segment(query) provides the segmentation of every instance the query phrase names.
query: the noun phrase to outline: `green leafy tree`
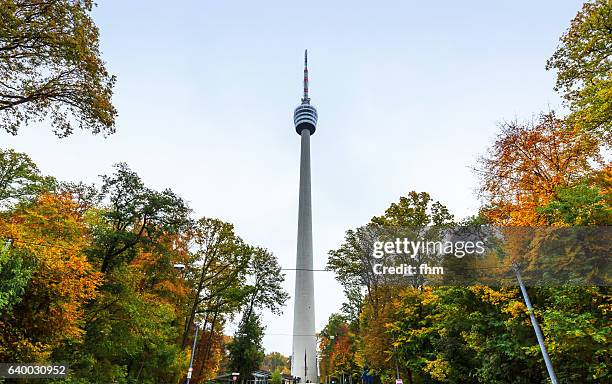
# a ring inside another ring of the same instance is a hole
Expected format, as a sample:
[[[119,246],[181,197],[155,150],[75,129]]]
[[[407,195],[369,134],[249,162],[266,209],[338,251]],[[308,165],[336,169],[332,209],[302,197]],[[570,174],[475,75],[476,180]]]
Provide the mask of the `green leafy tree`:
[[[427,192],[418,192],[412,191],[406,196],[402,196],[397,203],[392,203],[383,216],[375,216],[371,221],[376,224],[386,226],[398,228],[403,227],[420,229],[429,226],[450,226],[453,222],[453,216],[446,207],[439,202],[433,200]]]
[[[52,177],[46,177],[42,176],[37,166],[27,154],[17,152],[11,149],[5,150],[0,149],[0,208],[9,208],[19,202],[29,201],[33,201],[41,192],[53,189],[55,181]]]
[[[576,383],[604,383],[612,381],[612,358],[610,354],[610,337],[612,330],[608,315],[612,309],[612,298],[608,287],[590,287],[565,285],[561,286],[540,287],[537,291],[534,299],[541,303],[539,314],[542,319],[541,323],[542,329],[547,338],[547,346],[554,363],[557,376],[560,382]],[[531,346],[531,353],[538,353],[537,346]]]
[[[596,0],[585,2],[581,10],[572,21],[569,28],[560,39],[561,43],[547,63],[547,69],[555,69],[557,73],[557,80],[555,89],[562,92],[572,111],[570,118],[574,125],[583,129],[596,131],[605,137],[610,145],[612,126],[612,59],[612,3],[608,0]]]
[[[116,167],[116,172],[110,176],[102,176],[103,184],[101,190],[102,197],[107,209],[99,210],[100,214],[93,231],[95,239],[94,244],[90,252],[92,257],[99,263],[101,272],[105,273],[115,267],[129,262],[135,257],[138,245],[146,244],[153,245],[158,244],[157,240],[161,235],[176,233],[188,227],[190,223],[189,215],[190,210],[183,200],[169,189],[159,192],[145,186],[139,176],[124,163],[119,163]]]
[[[230,366],[233,372],[239,372],[241,380],[248,380],[255,370],[259,369],[264,359],[264,354],[262,345],[262,341],[264,328],[261,324],[260,318],[256,315],[251,315],[246,321],[242,322],[235,334],[233,340],[229,343],[228,348],[231,363]]]
[[[32,275],[33,267],[32,262],[23,254],[16,250],[10,248],[10,241],[5,239],[4,244],[0,243],[0,314],[10,311],[14,304],[18,303],[24,293]]]
[[[282,378],[281,373],[278,368],[274,370],[271,376],[270,383],[273,384],[282,384]]]
[[[53,353],[53,361],[70,361],[73,376],[87,379],[92,383],[127,383],[136,382],[153,384],[173,381],[185,370],[188,363],[187,355],[183,354],[175,339],[179,331],[175,308],[141,285],[146,274],[139,265],[122,265],[113,270],[114,282],[112,292],[103,291],[98,299],[88,307],[85,319],[86,337],[81,343],[68,343]]]
[[[401,197],[397,203],[392,203],[384,215],[373,217],[370,223],[354,230],[347,230],[343,244],[338,249],[330,251],[326,269],[336,272],[336,278],[342,285],[349,300],[346,308],[353,308],[353,316],[358,312],[360,307],[356,300],[360,299],[363,289],[368,304],[373,306],[375,310],[386,303],[379,301],[378,289],[387,283],[383,276],[374,274],[373,265],[377,262],[372,256],[374,242],[378,241],[385,236],[389,235],[394,239],[400,235],[411,238],[418,237],[435,237],[439,228],[449,226],[453,223],[453,216],[444,205],[432,199],[428,193],[423,192],[419,193],[412,191],[406,196]]]
[[[602,189],[595,185],[590,187],[585,181],[570,187],[559,188],[556,193],[556,197],[545,206],[538,209],[539,212],[545,216],[550,224],[583,225],[610,225],[612,222],[612,189],[608,189],[607,193],[604,193]]]
[[[280,310],[284,305],[289,296],[284,290],[282,286],[285,276],[282,272],[280,266],[276,257],[265,249],[257,247],[255,247],[249,264],[248,272],[248,282],[246,288],[249,292],[247,308],[244,314],[243,321],[247,321],[255,309],[267,309],[276,314],[280,314]]]
[[[109,75],[100,56],[99,47],[99,32],[90,15],[94,2],[90,0],[55,0],[41,1],[19,0],[0,0],[0,128],[13,135],[17,134],[19,128],[32,120],[42,120],[48,117],[57,137],[65,137],[72,133],[76,124],[79,128],[109,134],[113,133],[117,112],[111,103],[112,89],[115,82],[114,76]]]

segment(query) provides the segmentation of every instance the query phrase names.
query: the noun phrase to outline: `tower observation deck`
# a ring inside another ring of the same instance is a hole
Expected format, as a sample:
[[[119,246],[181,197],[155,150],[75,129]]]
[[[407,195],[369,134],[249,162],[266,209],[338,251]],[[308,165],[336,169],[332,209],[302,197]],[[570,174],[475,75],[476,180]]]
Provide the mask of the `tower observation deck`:
[[[291,370],[292,376],[301,378],[301,383],[318,383],[318,374],[316,348],[314,292],[313,262],[312,221],[311,188],[310,146],[310,136],[315,132],[317,121],[317,111],[310,103],[310,99],[308,95],[308,81],[307,52],[305,52],[304,67],[304,94],[301,104],[295,109],[294,116],[295,129],[301,138],[299,199],[295,289],[294,302],[293,335],[292,359]]]

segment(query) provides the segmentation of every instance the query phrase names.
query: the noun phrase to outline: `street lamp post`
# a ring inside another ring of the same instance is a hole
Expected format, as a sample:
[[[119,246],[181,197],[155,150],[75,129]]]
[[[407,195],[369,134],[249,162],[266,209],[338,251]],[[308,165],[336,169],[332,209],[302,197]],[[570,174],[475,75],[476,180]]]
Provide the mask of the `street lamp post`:
[[[192,346],[191,356],[190,363],[187,375],[186,384],[189,384],[192,375],[193,367],[193,363],[195,352],[195,348],[197,340],[199,327],[200,327],[200,324],[196,321],[195,323],[196,329],[194,338]]]
[[[548,373],[552,384],[557,384],[558,382],[552,363],[549,356],[544,342],[544,338],[535,316],[534,311],[527,291],[523,281],[520,273],[519,266],[516,262],[512,266],[514,270],[530,317],[532,325],[534,329]]]

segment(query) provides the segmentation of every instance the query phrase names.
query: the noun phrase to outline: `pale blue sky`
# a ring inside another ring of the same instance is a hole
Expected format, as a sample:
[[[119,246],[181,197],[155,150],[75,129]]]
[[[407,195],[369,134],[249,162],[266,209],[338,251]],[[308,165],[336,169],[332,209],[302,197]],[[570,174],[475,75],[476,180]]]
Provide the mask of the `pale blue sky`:
[[[461,218],[474,213],[478,207],[475,176],[470,169],[497,133],[497,123],[506,119],[529,118],[540,111],[558,107],[561,101],[553,89],[555,75],[543,69],[560,36],[580,7],[580,1],[429,1],[273,1],[197,1],[189,2],[100,0],[93,16],[101,31],[101,48],[108,67],[118,78],[114,100],[119,112],[116,134],[106,139],[80,132],[60,141],[45,126],[35,125],[22,130],[17,138],[0,132],[1,145],[29,153],[45,172],[66,180],[98,181],[97,175],[110,172],[112,164],[125,160],[150,185],[159,188],[170,187],[190,202],[198,216],[218,217],[236,224],[238,233],[248,241],[271,249],[286,268],[294,268],[296,241],[299,139],[292,125],[292,113],[301,95],[303,49],[309,48],[311,98],[319,113],[319,126],[311,141],[315,268],[325,266],[327,251],[340,245],[345,230],[364,224],[410,190],[428,191]],[[344,298],[330,273],[316,275],[317,331],[338,308]],[[283,316],[264,315],[268,333],[264,347],[287,354],[291,351],[292,301]],[[293,274],[288,271],[286,287],[293,294]]]

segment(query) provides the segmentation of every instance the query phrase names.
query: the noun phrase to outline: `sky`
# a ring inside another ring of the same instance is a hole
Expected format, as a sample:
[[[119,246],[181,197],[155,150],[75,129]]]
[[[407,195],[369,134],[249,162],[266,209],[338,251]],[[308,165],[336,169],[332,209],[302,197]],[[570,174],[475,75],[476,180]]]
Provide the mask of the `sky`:
[[[561,110],[561,99],[553,90],[555,74],[545,70],[545,64],[582,2],[565,0],[495,2],[491,1],[244,1],[99,1],[92,15],[100,30],[100,47],[109,71],[118,77],[113,100],[119,112],[115,134],[107,138],[82,131],[58,140],[44,123],[24,127],[16,138],[0,131],[0,145],[28,153],[44,172],[65,181],[101,182],[98,175],[111,173],[113,164],[126,161],[151,188],[170,188],[190,203],[196,217],[215,217],[234,223],[238,234],[250,243],[272,250],[284,268],[295,268],[300,140],[293,127],[292,115],[301,98],[303,50],[309,50],[310,98],[320,114],[317,130],[311,141],[314,269],[324,268],[329,250],[339,248],[346,230],[361,226],[410,191],[427,191],[460,219],[478,212],[478,180],[472,169],[496,136],[501,121],[531,119],[541,111]],[[316,325],[319,332],[332,312],[338,311],[343,301],[342,291],[331,272],[316,272],[315,277]],[[266,352],[291,353],[293,301],[289,300],[282,316],[264,313]],[[286,271],[285,289],[293,295],[294,272]]]

